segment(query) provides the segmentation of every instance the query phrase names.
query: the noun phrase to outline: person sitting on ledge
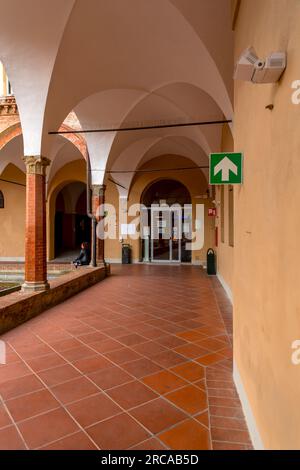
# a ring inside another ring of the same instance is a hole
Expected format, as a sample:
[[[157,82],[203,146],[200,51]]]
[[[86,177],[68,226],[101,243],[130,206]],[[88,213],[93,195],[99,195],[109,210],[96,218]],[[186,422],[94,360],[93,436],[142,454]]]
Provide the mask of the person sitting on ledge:
[[[79,255],[73,262],[73,263],[77,269],[78,266],[88,265],[90,264],[91,258],[90,252],[89,245],[87,242],[83,242],[81,245],[81,250]]]

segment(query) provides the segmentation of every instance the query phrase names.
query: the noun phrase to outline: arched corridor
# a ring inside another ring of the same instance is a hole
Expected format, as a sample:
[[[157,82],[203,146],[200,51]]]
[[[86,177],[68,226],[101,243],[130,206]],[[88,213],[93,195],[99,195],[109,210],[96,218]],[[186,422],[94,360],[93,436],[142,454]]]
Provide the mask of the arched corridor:
[[[1,23],[0,34],[0,448],[76,448],[165,450],[237,449],[274,450],[300,449],[299,373],[300,361],[299,235],[300,163],[300,0],[0,0]]]

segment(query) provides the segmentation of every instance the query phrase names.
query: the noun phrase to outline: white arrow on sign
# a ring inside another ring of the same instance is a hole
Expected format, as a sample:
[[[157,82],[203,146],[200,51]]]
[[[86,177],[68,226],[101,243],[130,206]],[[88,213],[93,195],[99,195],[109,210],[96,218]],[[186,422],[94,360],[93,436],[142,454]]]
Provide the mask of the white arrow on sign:
[[[214,171],[214,176],[218,174],[221,170],[222,174],[222,181],[229,181],[229,172],[232,171],[236,176],[238,173],[238,167],[227,157],[225,157],[215,166]]]

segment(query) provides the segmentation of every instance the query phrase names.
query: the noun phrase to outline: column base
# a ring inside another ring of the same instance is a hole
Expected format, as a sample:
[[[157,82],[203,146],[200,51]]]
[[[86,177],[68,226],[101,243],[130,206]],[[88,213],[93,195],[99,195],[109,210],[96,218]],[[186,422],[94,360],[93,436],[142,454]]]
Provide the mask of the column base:
[[[48,281],[40,282],[34,282],[26,281],[22,284],[21,291],[23,293],[27,293],[40,292],[45,291],[50,289],[50,285],[49,285]]]
[[[99,267],[103,267],[105,270],[106,276],[109,276],[111,272],[111,268],[110,263],[108,263],[105,261],[100,262],[99,259],[96,264],[96,266],[93,266],[90,262],[89,267],[94,268]]]

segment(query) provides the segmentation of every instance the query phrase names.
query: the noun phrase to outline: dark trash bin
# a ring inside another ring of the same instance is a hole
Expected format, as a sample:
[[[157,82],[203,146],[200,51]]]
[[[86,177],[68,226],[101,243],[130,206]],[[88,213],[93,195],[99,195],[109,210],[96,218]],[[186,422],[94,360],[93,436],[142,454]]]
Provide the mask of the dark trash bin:
[[[131,246],[127,244],[123,244],[122,247],[122,264],[131,264]]]
[[[187,250],[186,247],[187,241],[186,239],[182,239],[181,244],[181,262],[191,262],[191,250]]]
[[[216,275],[216,258],[214,250],[211,247],[207,252],[207,274],[210,275]]]

